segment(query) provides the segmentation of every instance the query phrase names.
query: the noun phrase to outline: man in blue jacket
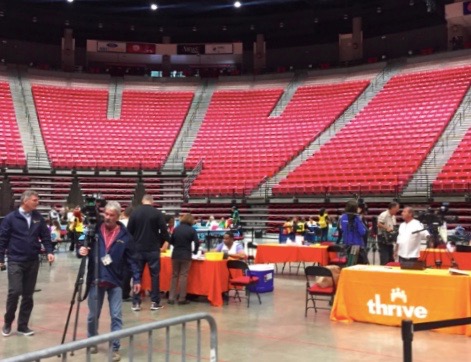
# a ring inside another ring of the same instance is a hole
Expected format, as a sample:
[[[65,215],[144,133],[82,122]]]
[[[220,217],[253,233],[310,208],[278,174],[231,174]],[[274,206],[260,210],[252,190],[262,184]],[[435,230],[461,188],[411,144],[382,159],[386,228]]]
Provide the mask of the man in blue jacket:
[[[12,212],[5,217],[0,227],[0,268],[5,268],[5,252],[8,257],[8,295],[2,335],[6,337],[10,335],[20,296],[22,297],[18,319],[18,334],[28,336],[34,335],[34,331],[30,329],[28,325],[33,306],[33,296],[39,268],[39,255],[43,246],[46,252],[49,263],[54,262],[54,257],[50,231],[44,219],[36,209],[39,203],[38,193],[33,190],[25,190],[21,196],[19,209]]]
[[[88,305],[89,309],[88,320],[88,337],[98,335],[98,321],[106,292],[108,295],[109,307],[111,319],[111,332],[122,330],[122,306],[123,266],[126,262],[133,275],[133,291],[138,294],[140,290],[140,275],[136,264],[132,258],[131,247],[132,237],[123,224],[118,221],[121,213],[121,205],[115,201],[111,201],[106,204],[103,223],[99,224],[96,229],[97,240],[88,247],[80,246],[78,255],[85,256],[90,255],[88,263],[87,284],[89,288]],[[112,361],[120,361],[119,349],[121,342],[117,339],[112,341],[113,354]],[[98,252],[98,267],[95,269],[97,256]],[[97,353],[97,348],[93,348],[91,353]],[[98,275],[94,275],[97,268]]]

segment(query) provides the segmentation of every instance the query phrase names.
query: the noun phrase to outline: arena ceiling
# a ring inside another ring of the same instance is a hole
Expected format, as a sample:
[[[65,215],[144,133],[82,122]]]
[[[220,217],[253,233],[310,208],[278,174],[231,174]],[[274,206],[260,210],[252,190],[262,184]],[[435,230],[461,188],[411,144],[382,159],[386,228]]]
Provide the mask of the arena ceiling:
[[[79,45],[87,39],[98,39],[161,42],[163,36],[169,36],[172,42],[213,42],[242,41],[249,48],[258,33],[264,34],[269,47],[310,44],[337,41],[338,33],[351,33],[351,18],[357,16],[362,17],[364,36],[368,37],[420,28],[444,23],[444,5],[454,0],[240,0],[242,5],[239,9],[233,6],[235,0],[205,0],[201,1],[165,0],[154,0],[158,7],[155,12],[150,9],[151,0],[74,0],[71,4],[65,0],[0,0],[0,36],[13,39],[58,43],[66,26],[72,28]]]

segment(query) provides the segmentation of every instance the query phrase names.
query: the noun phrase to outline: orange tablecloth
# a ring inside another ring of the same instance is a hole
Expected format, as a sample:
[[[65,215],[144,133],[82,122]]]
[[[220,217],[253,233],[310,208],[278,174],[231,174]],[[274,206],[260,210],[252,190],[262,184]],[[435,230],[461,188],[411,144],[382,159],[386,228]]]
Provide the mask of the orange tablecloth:
[[[223,306],[222,293],[228,291],[228,272],[226,260],[218,261],[197,261],[193,260],[188,277],[187,291],[189,294],[202,295],[206,296],[213,306]],[[171,258],[167,257],[161,257],[160,286],[160,291],[169,291],[171,281],[172,269]],[[141,286],[143,290],[151,290],[151,285],[150,274],[147,264],[144,269],[141,282]]]
[[[428,266],[435,267],[435,260],[442,260],[442,268],[449,268],[451,265],[451,255],[458,264],[459,269],[466,270],[471,270],[471,253],[461,252],[457,252],[449,253],[442,249],[427,249],[427,251],[421,251],[421,260],[424,260],[426,253],[426,265]]]
[[[374,266],[356,265],[358,266],[343,269],[340,275],[339,283],[330,318],[336,321],[356,321],[374,323],[393,326],[400,326],[402,319],[411,319],[415,322],[425,322],[467,317],[471,316],[471,277],[465,276],[449,275],[448,270],[427,269],[423,271],[414,271]],[[446,328],[436,330],[444,333],[463,334],[471,337],[471,325]]]
[[[315,245],[311,246],[303,246],[279,244],[264,244],[257,246],[257,252],[255,260],[256,263],[274,263],[297,262],[317,262],[323,265],[328,265],[328,255],[327,250],[328,246]]]

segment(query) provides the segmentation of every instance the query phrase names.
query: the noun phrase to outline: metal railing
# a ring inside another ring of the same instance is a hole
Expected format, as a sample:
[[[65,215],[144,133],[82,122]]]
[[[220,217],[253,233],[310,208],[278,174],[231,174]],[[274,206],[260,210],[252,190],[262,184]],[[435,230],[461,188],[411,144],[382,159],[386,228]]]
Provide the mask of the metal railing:
[[[196,322],[196,354],[191,356],[192,361],[195,357],[198,362],[204,359],[213,362],[218,361],[218,349],[217,328],[215,320],[212,316],[207,313],[195,313],[189,315],[176,317],[161,321],[154,322],[129,328],[122,330],[56,346],[1,360],[4,362],[26,362],[39,361],[42,359],[60,356],[62,361],[67,361],[70,352],[75,352],[81,350],[85,350],[85,361],[91,361],[91,348],[104,343],[109,343],[107,358],[108,362],[112,360],[112,340],[127,338],[129,339],[128,356],[128,361],[134,361],[136,345],[136,335],[143,334],[147,334],[147,340],[145,344],[147,352],[146,360],[140,355],[139,360],[153,361],[154,343],[158,336],[154,331],[161,329],[165,329],[165,361],[170,361],[170,327],[181,326],[181,360],[185,361],[187,357],[187,323]],[[202,340],[201,321],[206,320],[210,326],[209,345],[209,353],[202,358]],[[162,352],[159,348],[159,360],[162,356]],[[78,360],[77,354],[73,359]]]
[[[184,178],[183,185],[183,191],[184,199],[185,201],[189,199],[189,191],[192,184],[197,177],[201,172],[203,168],[204,161],[205,160],[201,159],[200,160],[195,167],[185,179]]]

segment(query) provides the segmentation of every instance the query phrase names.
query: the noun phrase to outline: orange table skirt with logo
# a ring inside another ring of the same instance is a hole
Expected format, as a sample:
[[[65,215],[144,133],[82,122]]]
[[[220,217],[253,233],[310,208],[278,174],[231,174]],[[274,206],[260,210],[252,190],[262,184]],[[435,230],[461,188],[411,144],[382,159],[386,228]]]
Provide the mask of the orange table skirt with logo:
[[[358,265],[353,267],[342,269],[330,318],[335,321],[355,321],[373,323],[392,326],[400,326],[402,319],[410,319],[415,323],[469,317],[471,313],[471,277],[467,276],[450,275],[447,270],[427,269],[423,271],[402,270],[388,267]],[[471,336],[471,325],[437,329],[436,331],[447,333]]]
[[[459,269],[466,270],[471,270],[471,253],[461,252],[456,252],[450,253],[443,249],[428,249],[422,252],[421,250],[420,260],[426,260],[426,265],[431,267],[435,267],[437,261],[441,261],[441,268],[447,268],[451,267],[452,258],[455,260],[459,267]]]
[[[327,265],[329,260],[327,250],[328,246],[315,245],[311,246],[304,246],[280,244],[264,244],[257,246],[257,252],[255,260],[256,264],[263,263],[275,263],[298,262],[316,262],[322,265]]]
[[[223,306],[222,293],[228,291],[228,272],[226,260],[218,261],[203,261],[193,260],[191,266],[188,276],[187,292],[191,294],[207,296],[207,297],[212,306]],[[160,291],[169,291],[170,287],[172,272],[172,265],[170,257],[161,257],[160,286]],[[151,281],[150,274],[147,264],[143,272],[141,283],[142,290],[151,290]]]

